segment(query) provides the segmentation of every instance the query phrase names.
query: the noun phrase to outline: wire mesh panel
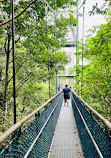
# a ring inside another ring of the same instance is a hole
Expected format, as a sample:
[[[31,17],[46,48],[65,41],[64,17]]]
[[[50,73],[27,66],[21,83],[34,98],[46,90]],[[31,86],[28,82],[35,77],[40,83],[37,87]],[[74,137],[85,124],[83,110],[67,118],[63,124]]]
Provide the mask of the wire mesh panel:
[[[72,95],[72,105],[74,114],[76,121],[79,134],[85,158],[98,158],[100,157],[92,141],[90,136],[89,135],[81,117],[78,111],[78,109],[79,109],[90,131],[101,153],[104,158],[110,158],[111,156],[111,135],[107,133],[106,135],[105,129],[99,124],[99,123],[95,118],[94,116],[90,114],[90,112],[86,109],[81,101],[73,94]]]
[[[36,158],[44,158],[48,157],[48,153],[50,148],[51,143],[54,133],[56,125],[59,115],[63,100],[62,94],[60,93],[53,101],[49,103],[47,107],[42,111],[40,115],[37,115],[33,121],[21,132],[19,132],[10,144],[3,150],[5,151],[0,153],[0,157],[16,157],[23,158],[35,140],[36,137],[38,137],[32,149],[28,155],[27,157],[32,158],[32,157]]]

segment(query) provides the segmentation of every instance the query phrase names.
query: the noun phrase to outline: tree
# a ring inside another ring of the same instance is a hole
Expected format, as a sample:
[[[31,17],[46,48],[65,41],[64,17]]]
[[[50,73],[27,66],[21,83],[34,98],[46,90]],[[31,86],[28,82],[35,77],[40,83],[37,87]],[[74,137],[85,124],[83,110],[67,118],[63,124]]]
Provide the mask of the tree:
[[[106,15],[104,14],[109,14],[109,10],[111,3],[111,1],[109,0],[104,0],[104,1],[101,7],[98,7],[98,3],[96,2],[95,6],[94,4],[91,11],[89,12],[91,16],[93,13],[93,15],[96,14],[101,14]]]

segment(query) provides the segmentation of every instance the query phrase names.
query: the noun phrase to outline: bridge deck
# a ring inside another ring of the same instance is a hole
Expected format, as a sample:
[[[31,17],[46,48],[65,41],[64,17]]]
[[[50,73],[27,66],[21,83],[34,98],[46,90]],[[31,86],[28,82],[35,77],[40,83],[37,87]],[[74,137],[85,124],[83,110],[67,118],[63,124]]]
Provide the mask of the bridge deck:
[[[48,158],[82,158],[83,156],[82,152],[81,145],[77,130],[76,123],[74,117],[72,108],[71,103],[71,101],[70,100],[68,108],[66,105],[64,107],[64,103],[63,103],[60,114],[56,128],[54,136],[50,150]]]

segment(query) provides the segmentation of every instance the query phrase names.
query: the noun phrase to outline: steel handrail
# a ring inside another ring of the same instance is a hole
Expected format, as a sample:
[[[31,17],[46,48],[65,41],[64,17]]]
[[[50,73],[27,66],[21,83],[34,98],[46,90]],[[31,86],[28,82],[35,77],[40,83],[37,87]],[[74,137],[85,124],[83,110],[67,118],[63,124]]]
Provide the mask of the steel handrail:
[[[101,120],[104,125],[105,125],[106,129],[111,131],[111,123],[107,120],[100,114],[96,111],[89,105],[81,98],[74,92],[73,92],[76,97],[90,110],[92,114],[94,114],[97,118]]]
[[[0,143],[1,143],[5,140],[6,140],[8,136],[9,136],[13,133],[19,128],[29,119],[34,115],[40,111],[40,110],[46,106],[48,105],[46,104],[48,104],[59,95],[62,91],[61,91],[58,93],[47,101],[47,102],[42,105],[31,113],[21,120],[14,125],[10,127],[7,131],[0,136]]]

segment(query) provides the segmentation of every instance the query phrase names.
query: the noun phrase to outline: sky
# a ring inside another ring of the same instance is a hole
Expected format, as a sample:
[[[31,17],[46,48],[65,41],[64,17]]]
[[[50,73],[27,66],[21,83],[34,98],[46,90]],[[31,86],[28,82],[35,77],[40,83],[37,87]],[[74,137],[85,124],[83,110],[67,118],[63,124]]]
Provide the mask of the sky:
[[[84,35],[87,36],[88,32],[88,30],[93,28],[93,26],[98,25],[100,25],[106,23],[106,20],[105,20],[103,15],[96,15],[98,14],[92,15],[90,17],[89,12],[90,11],[92,10],[92,6],[96,4],[97,1],[99,7],[101,7],[104,2],[104,0],[86,0],[85,9],[85,19],[84,17],[85,25],[85,30]],[[81,17],[79,17],[79,36],[81,40],[82,34],[82,27],[83,23],[82,25],[83,22],[83,18]],[[81,13],[83,12],[83,8],[82,8],[78,11]],[[84,0],[80,0],[82,1]]]

